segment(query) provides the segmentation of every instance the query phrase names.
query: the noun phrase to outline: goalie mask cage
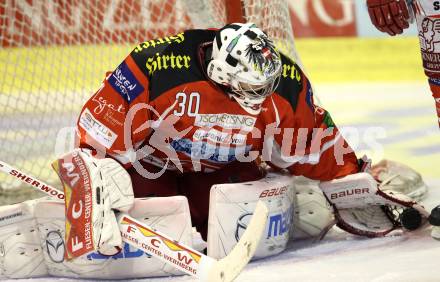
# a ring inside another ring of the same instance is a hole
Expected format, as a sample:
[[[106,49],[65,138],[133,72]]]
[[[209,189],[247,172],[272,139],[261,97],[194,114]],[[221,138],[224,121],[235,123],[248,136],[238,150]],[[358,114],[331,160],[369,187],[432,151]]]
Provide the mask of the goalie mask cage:
[[[280,49],[293,58],[296,58],[293,39],[289,7],[287,0],[106,0],[99,1],[75,0],[3,0],[0,4],[0,41],[2,45],[0,52],[1,71],[0,80],[0,159],[47,182],[53,182],[57,179],[49,164],[60,154],[73,148],[74,132],[73,128],[83,104],[100,86],[106,71],[113,70],[128,54],[136,44],[152,39],[175,34],[186,29],[197,28],[221,27],[229,22],[254,22],[274,39]],[[0,186],[4,192],[20,185],[18,181],[4,175],[0,175]]]

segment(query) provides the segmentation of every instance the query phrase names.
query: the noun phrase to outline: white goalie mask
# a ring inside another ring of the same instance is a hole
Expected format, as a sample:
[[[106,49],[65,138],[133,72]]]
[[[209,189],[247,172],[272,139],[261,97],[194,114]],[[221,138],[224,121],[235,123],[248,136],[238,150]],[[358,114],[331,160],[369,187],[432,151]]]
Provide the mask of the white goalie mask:
[[[208,65],[208,76],[214,81],[228,88],[228,94],[237,101],[244,110],[251,114],[256,115],[261,111],[261,105],[267,96],[271,95],[278,85],[282,65],[280,55],[273,43],[264,32],[251,23],[244,24],[238,23],[234,23],[225,26],[217,32],[213,44],[212,59]]]

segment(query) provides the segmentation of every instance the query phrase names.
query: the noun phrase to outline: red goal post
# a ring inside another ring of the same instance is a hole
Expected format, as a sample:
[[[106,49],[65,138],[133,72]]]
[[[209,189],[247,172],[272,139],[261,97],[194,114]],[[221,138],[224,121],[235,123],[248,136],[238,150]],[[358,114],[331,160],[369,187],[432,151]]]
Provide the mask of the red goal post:
[[[276,40],[278,47],[292,57],[296,58],[294,47],[289,5],[287,0],[104,0],[97,1],[76,0],[2,0],[0,4],[0,62],[2,70],[0,77],[0,159],[10,163],[49,182],[57,180],[49,165],[56,155],[72,147],[73,134],[72,127],[83,104],[100,85],[106,71],[111,70],[124,58],[137,43],[172,34],[191,28],[220,27],[229,22],[254,22]],[[0,187],[11,187],[18,183],[0,176]]]

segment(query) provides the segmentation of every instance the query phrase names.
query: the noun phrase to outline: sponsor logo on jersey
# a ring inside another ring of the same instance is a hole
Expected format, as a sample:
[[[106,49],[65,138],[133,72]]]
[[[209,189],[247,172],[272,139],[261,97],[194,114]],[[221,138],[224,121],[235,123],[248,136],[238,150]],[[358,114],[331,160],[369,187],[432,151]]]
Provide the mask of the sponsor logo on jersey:
[[[11,224],[13,222],[18,220],[18,218],[30,218],[29,216],[25,216],[23,212],[19,210],[15,211],[13,211],[13,212],[7,215],[0,217],[0,227],[3,226]]]
[[[313,101],[313,91],[310,83],[308,80],[307,84],[306,101],[306,102],[308,106],[311,110],[313,112],[315,111],[315,107]]]
[[[129,103],[138,97],[144,90],[143,86],[139,82],[135,77],[125,62],[122,62],[118,67],[108,78],[109,83],[116,92],[117,92]]]
[[[189,69],[190,65],[191,57],[186,55],[175,55],[172,53],[167,55],[163,55],[156,53],[153,57],[149,57],[146,61],[145,66],[150,76],[157,71],[169,69],[169,68],[174,69]]]
[[[222,132],[212,128],[212,129],[208,130],[202,129],[197,129],[193,135],[193,140],[196,141],[201,141],[205,140],[210,141],[216,144],[242,145],[245,143],[246,139],[246,135],[242,134],[233,134],[226,132]]]
[[[192,159],[199,160],[199,159],[208,160],[213,162],[224,163],[229,163],[236,160],[236,156],[241,155],[247,154],[251,149],[251,145],[236,147],[221,146],[210,144],[206,142],[199,141],[193,142],[190,140],[185,138],[181,138],[183,139],[172,140],[170,146],[174,148],[176,152],[180,152],[184,153]]]
[[[254,213],[245,213],[241,215],[240,216],[237,221],[235,234],[235,238],[237,242],[239,241],[242,235],[247,228],[248,225],[253,214]]]
[[[324,109],[318,106],[315,106],[315,114],[322,116],[323,116],[323,121],[321,122],[327,126],[327,128],[334,128],[335,126],[335,124],[332,119],[330,114]]]
[[[328,128],[335,127],[335,124],[331,117],[332,116],[328,113],[330,112],[325,111],[325,113],[324,117],[323,122]]]
[[[236,115],[225,113],[221,113],[217,114],[200,114],[196,115],[196,119],[195,120],[194,125],[201,127],[209,127],[218,126],[223,128],[232,129],[240,129],[246,131],[251,131],[255,125],[256,119],[255,117],[243,115]]]
[[[51,194],[50,195],[62,200],[64,199],[64,194],[60,193],[60,191],[44,184],[21,172],[20,172],[13,169],[9,172],[10,175],[20,179],[25,182],[29,184],[35,188],[39,189],[47,194]]]
[[[51,231],[47,233],[46,238],[46,249],[49,257],[52,261],[56,263],[60,263],[64,261],[65,249],[64,241],[63,238],[62,234],[58,231]]]
[[[436,73],[440,72],[440,66],[439,68],[440,60],[440,19],[432,17],[424,17],[418,24],[420,44],[422,53],[423,65],[426,71]]]
[[[85,130],[88,134],[101,144],[107,148],[111,147],[115,141],[118,135],[111,130],[95,118],[87,108],[86,108],[81,115],[79,121],[79,126]]]
[[[147,49],[151,47],[154,48],[159,45],[166,44],[176,43],[179,44],[183,42],[184,40],[184,34],[183,32],[179,33],[179,34],[171,36],[166,36],[162,38],[159,38],[141,43],[135,47],[134,52],[137,53],[141,52],[142,50]]]
[[[125,259],[138,258],[144,256],[147,258],[153,257],[149,254],[139,249],[133,247],[128,244],[124,243],[124,245],[122,249],[118,254],[111,256],[109,256],[103,255],[97,252],[94,252],[87,255],[87,259],[92,260],[98,260],[117,259]]]
[[[96,95],[92,97],[92,101],[96,103],[97,104],[93,111],[94,113],[99,115],[100,114],[106,109],[110,110],[114,112],[121,113],[125,113],[125,108],[122,104],[116,105],[113,104],[107,101],[104,97],[101,96],[97,97]]]

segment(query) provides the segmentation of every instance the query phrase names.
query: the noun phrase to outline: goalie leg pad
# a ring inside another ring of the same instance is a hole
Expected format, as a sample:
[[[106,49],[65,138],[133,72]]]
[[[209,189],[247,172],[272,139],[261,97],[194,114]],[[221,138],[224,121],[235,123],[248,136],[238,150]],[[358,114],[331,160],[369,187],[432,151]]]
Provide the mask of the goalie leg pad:
[[[293,177],[274,173],[270,173],[262,180],[240,183],[215,185],[211,188],[210,197],[208,232],[208,255],[215,258],[223,258],[229,253],[239,240],[241,235],[246,228],[258,200],[263,200],[266,204],[269,210],[269,218],[264,235],[261,240],[256,252],[253,258],[262,258],[282,252],[285,248],[289,238],[290,228],[292,225],[293,201],[294,194]]]
[[[336,180],[321,182],[320,186],[329,201],[333,206],[338,226],[344,230],[353,234],[371,237],[376,237],[383,236],[395,229],[402,227],[402,218],[403,210],[407,208],[413,208],[419,212],[422,217],[427,218],[429,214],[424,208],[409,197],[401,193],[394,191],[382,191],[381,188],[371,175],[367,173],[356,173]]]

